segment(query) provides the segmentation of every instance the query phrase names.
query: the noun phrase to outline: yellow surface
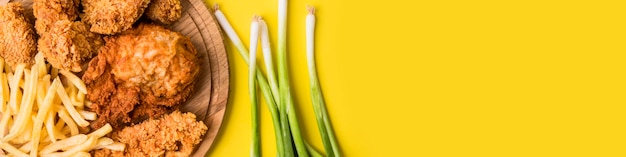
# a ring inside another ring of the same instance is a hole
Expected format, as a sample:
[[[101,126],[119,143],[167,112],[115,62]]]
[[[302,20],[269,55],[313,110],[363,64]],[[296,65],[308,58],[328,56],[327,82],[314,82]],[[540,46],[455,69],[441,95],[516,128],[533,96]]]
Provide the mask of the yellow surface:
[[[293,85],[300,118],[307,138],[320,151],[322,147],[310,102],[304,47],[304,31],[305,5],[310,4],[318,8],[317,59],[321,83],[340,144],[346,156],[363,157],[426,156],[550,156],[626,156],[626,74],[626,14],[624,1],[542,1],[538,0],[520,1],[465,1],[455,0],[410,2],[406,0],[376,1],[344,0],[291,0],[289,7],[289,58]],[[229,45],[232,80],[231,97],[223,127],[209,156],[248,156],[250,140],[250,111],[247,87],[247,68],[233,47]],[[276,0],[207,0],[211,5],[217,2],[247,46],[249,39],[249,26],[253,14],[261,15],[269,23],[272,39],[276,40]],[[262,144],[263,156],[275,156],[274,136],[268,110],[262,105]]]

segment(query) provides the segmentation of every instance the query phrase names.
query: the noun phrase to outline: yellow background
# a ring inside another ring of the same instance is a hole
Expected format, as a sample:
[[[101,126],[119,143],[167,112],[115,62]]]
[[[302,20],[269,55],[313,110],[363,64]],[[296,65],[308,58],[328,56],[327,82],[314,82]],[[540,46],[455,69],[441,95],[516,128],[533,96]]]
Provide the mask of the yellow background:
[[[319,151],[322,147],[310,101],[305,55],[304,22],[307,4],[317,7],[317,61],[321,84],[340,145],[346,156],[363,157],[425,156],[585,156],[592,157],[626,156],[626,5],[624,1],[614,0],[581,1],[577,0],[530,0],[520,1],[486,0],[463,1],[457,0],[425,1],[389,0],[379,1],[343,0],[289,0],[289,52],[290,70],[297,106],[306,137]],[[208,156],[248,156],[250,140],[250,109],[247,85],[247,68],[228,39],[232,80],[231,97],[223,126],[212,150],[208,151]],[[253,15],[261,15],[268,22],[275,49],[277,18],[277,0],[206,0],[211,5],[218,3],[246,45],[249,41],[250,22]],[[274,134],[269,113],[263,103],[261,107],[263,156],[275,156]]]

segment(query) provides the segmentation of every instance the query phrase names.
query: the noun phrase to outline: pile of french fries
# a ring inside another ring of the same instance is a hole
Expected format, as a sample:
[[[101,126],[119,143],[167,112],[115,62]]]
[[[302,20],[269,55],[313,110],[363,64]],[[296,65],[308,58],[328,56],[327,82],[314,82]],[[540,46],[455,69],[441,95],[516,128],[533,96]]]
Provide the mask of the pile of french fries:
[[[84,110],[91,103],[85,100],[87,89],[83,81],[71,72],[57,69],[45,63],[43,55],[40,53],[35,56],[35,64],[28,69],[25,64],[17,64],[14,71],[4,61],[0,56],[0,156],[40,156],[49,157],[58,156],[62,157],[73,156],[90,156],[89,150],[100,149],[108,149],[120,151],[124,151],[125,145],[104,136],[113,130],[109,124],[88,134],[81,134],[79,128],[86,128],[89,124],[88,120],[96,120],[96,113]]]

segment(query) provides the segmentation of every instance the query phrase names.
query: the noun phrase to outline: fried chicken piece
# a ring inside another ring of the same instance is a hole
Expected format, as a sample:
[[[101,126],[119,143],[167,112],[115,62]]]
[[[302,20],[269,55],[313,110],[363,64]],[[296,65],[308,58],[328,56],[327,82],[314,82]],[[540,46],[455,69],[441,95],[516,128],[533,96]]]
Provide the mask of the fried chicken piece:
[[[152,119],[133,126],[127,127],[120,131],[112,133],[112,139],[120,142],[126,144],[125,152],[117,151],[112,151],[104,149],[94,151],[94,156],[164,156],[168,157],[185,156],[183,157],[190,156],[193,151],[195,146],[201,141],[208,128],[202,121],[196,121],[196,116],[192,113],[182,113],[177,110],[158,119]]]
[[[73,21],[77,19],[78,15],[78,6],[81,0],[33,0],[33,13],[36,19],[35,24],[36,30],[39,35],[43,35],[49,32],[57,21],[66,20]]]
[[[199,60],[195,49],[188,38],[183,36],[179,33],[167,30],[161,26],[149,24],[141,24],[138,28],[129,30],[115,36],[105,37],[106,44],[100,50],[98,56],[92,60],[82,78],[88,89],[87,99],[91,101],[99,118],[91,126],[96,129],[110,122],[114,128],[118,128],[134,119],[146,116],[155,118],[171,110],[177,109],[179,105],[186,101],[192,92],[199,73]]]
[[[141,87],[142,103],[156,105],[172,106],[180,104],[185,101],[190,96],[194,84],[197,79],[200,70],[198,55],[190,39],[177,32],[168,30],[161,26],[152,24],[140,24],[137,29],[130,30],[123,33],[116,37],[106,38],[105,54],[109,55],[108,60],[112,68],[111,73],[115,75],[115,82],[125,87]]]
[[[179,0],[152,0],[149,5],[147,9],[145,14],[149,19],[158,23],[164,24],[167,25],[171,24],[178,20],[182,15],[182,8],[181,1]]]
[[[123,31],[131,28],[133,24],[139,19],[144,12],[151,0],[82,0],[82,4],[84,9],[84,13],[85,14],[81,15],[82,20],[91,26],[91,31],[96,33],[112,35]]]
[[[20,3],[12,2],[0,7],[0,54],[6,61],[10,65],[14,65],[18,63],[26,63],[30,64],[34,63],[34,57],[37,52],[36,47],[36,39],[35,32],[32,25],[28,23],[24,15],[24,9]]]
[[[89,31],[89,27],[85,24],[79,21],[73,22],[66,20],[56,21],[47,34],[43,34],[39,40],[38,45],[39,51],[43,53],[48,62],[55,68],[67,70],[75,72],[79,72],[83,71],[82,66],[84,64],[95,55],[99,49],[103,44],[103,41],[100,35]]]
[[[131,122],[131,118],[127,115],[133,110],[135,105],[139,104],[138,88],[117,88],[115,85],[113,76],[110,72],[110,67],[107,67],[106,58],[103,56],[98,56],[91,60],[89,64],[89,67],[82,78],[87,86],[88,92],[87,97],[92,103],[92,110],[98,115],[98,119],[92,122],[91,127],[94,129],[100,128],[109,122],[113,128],[120,128]]]

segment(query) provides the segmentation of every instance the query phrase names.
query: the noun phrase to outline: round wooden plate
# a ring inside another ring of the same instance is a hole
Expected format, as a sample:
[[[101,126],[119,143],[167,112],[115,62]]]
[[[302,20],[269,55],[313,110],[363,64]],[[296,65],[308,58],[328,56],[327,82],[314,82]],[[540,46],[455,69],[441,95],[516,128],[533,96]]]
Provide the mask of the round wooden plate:
[[[195,113],[198,120],[203,120],[207,126],[208,130],[203,139],[192,156],[197,157],[205,156],[205,155],[211,147],[217,135],[224,117],[229,91],[229,68],[227,55],[223,37],[219,26],[212,13],[201,0],[181,0],[183,8],[182,18],[168,28],[177,31],[190,38],[201,57],[203,61],[201,68],[199,80],[196,84],[196,88],[190,99],[181,107],[181,111]],[[21,2],[26,9],[26,16],[32,18],[32,0],[12,0],[12,2]],[[9,0],[0,0],[0,5],[5,4]]]

